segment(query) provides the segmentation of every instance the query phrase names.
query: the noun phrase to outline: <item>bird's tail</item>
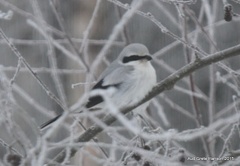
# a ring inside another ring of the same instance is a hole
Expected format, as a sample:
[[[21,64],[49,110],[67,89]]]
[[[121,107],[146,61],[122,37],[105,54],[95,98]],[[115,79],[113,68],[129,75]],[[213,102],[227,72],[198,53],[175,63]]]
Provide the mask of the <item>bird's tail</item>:
[[[59,115],[42,124],[40,127],[40,129],[43,129],[48,126],[54,122],[62,116],[62,114],[59,114]]]

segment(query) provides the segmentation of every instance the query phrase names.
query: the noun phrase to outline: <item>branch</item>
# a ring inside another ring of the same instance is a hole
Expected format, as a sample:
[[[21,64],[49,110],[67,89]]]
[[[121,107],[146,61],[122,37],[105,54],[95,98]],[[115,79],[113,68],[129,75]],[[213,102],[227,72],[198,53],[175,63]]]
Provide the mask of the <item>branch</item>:
[[[33,77],[39,84],[44,90],[50,98],[56,102],[62,109],[66,111],[67,110],[69,109],[65,107],[62,103],[49,89],[40,78],[32,69],[30,65],[21,54],[17,49],[10,41],[3,31],[1,27],[0,28],[0,35],[5,41],[13,52],[17,57],[20,62],[21,60],[21,63],[25,65],[25,66]]]
[[[134,109],[140,105],[148,101],[159,94],[166,90],[168,90],[172,88],[176,82],[180,80],[184,77],[196,71],[201,68],[202,68],[211,64],[222,60],[228,58],[240,55],[240,45],[239,45],[232,47],[219,52],[215,53],[203,58],[199,59],[197,59],[193,62],[183,67],[177,71],[173,73],[165,79],[157,84],[146,97],[136,104],[137,105],[127,107],[121,110],[122,114],[126,114]],[[103,131],[103,128],[95,124],[89,128],[74,141],[79,142],[87,142],[89,141],[98,134]],[[110,125],[117,120],[115,117],[111,115],[107,115],[103,118],[103,122],[107,125]],[[63,151],[58,154],[54,161],[61,162],[64,160],[65,156],[65,151]],[[75,156],[74,155],[77,151],[76,149],[72,149],[71,152],[71,156]]]

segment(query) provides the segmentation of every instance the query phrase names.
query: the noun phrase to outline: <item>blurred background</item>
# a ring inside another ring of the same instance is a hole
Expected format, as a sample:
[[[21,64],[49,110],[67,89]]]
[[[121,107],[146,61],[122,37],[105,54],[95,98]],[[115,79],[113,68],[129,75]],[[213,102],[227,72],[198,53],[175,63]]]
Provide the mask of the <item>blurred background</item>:
[[[154,58],[152,62],[157,72],[158,82],[187,64],[195,60],[198,53],[181,43],[179,39],[196,46],[208,55],[238,45],[240,41],[240,11],[240,1],[236,0],[145,0],[138,10],[144,13],[147,17],[135,13],[121,29],[115,40],[111,44],[94,73],[94,78],[89,79],[88,70],[95,61],[97,56],[105,45],[124,15],[132,1],[126,0],[86,0],[0,0],[0,26],[3,32],[30,66],[32,70],[49,90],[44,89],[37,79],[33,76],[8,45],[5,39],[1,38],[0,43],[0,152],[1,165],[5,163],[4,158],[9,151],[16,152],[10,149],[14,147],[22,156],[29,156],[25,149],[32,149],[39,143],[37,138],[41,133],[38,127],[51,118],[63,112],[61,106],[49,96],[49,91],[57,97],[65,107],[69,108],[76,104],[105,68],[111,62],[118,56],[123,47],[131,43],[141,43],[147,46]],[[174,129],[180,132],[208,126],[217,121],[238,113],[239,95],[239,56],[221,61],[222,65],[213,64],[197,71],[179,81],[174,88],[155,97],[147,110],[150,116],[155,120],[154,127],[160,128],[162,132]],[[240,150],[239,138],[240,132],[238,123],[231,123],[201,138],[183,142],[170,142],[169,155],[172,149],[184,149],[185,156],[214,157],[222,157],[231,151]],[[81,165],[102,165],[84,154],[78,156],[85,156],[85,160],[80,157]],[[54,134],[56,141],[66,137],[69,133],[64,130]],[[93,148],[89,153],[101,158],[101,152]],[[100,140],[111,143],[111,139],[107,135],[101,135]],[[201,164],[205,163],[185,160],[184,165]],[[157,26],[151,19],[151,14],[162,26]],[[115,161],[119,159],[123,152],[117,151]],[[149,145],[153,151],[157,148],[149,141]],[[168,31],[179,38],[175,38],[169,35]],[[72,84],[83,83],[72,88]],[[18,143],[26,139],[25,143]],[[163,32],[164,27],[168,30]]]

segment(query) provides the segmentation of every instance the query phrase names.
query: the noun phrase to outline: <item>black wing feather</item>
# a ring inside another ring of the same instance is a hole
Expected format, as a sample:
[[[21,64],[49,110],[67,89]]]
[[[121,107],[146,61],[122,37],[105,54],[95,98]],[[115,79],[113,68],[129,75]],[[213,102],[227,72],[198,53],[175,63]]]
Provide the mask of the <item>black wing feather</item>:
[[[103,98],[99,95],[94,96],[90,97],[88,103],[86,104],[86,108],[90,108],[102,102],[103,102]],[[110,87],[114,87],[118,88],[119,87],[121,83],[111,85],[107,85],[103,86],[103,79],[102,79],[91,89],[106,89]],[[63,114],[59,114],[59,115],[52,119],[41,125],[40,128],[42,129],[51,124],[61,117],[62,115]]]
[[[103,98],[99,95],[91,97],[90,96],[88,103],[86,104],[86,108],[90,108],[102,102],[103,102]],[[103,79],[102,79],[91,89],[95,90],[93,89],[106,89],[110,87],[114,87],[118,88],[119,87],[121,83],[110,85],[104,85],[103,87]]]

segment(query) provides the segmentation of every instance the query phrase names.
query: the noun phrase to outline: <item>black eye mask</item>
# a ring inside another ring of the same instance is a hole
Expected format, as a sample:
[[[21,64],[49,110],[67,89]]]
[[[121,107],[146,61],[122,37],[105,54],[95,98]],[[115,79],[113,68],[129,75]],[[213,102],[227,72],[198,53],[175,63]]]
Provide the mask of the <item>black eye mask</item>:
[[[140,60],[145,59],[149,61],[152,60],[152,57],[148,55],[142,56],[136,55],[132,55],[128,57],[124,57],[122,61],[123,63],[127,63],[132,61],[136,61]]]

